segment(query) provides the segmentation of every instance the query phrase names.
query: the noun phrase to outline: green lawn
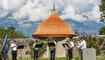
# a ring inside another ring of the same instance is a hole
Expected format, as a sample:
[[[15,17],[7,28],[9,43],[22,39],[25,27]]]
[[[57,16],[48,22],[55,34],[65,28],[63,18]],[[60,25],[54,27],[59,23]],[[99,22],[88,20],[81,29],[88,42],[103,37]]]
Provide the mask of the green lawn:
[[[66,60],[66,58],[64,57],[57,57],[59,58],[55,58],[55,60]],[[39,58],[39,60],[50,60],[50,58]],[[29,59],[25,58],[21,60],[34,60],[31,58]],[[105,58],[97,58],[97,60],[105,60]],[[79,59],[74,59],[76,58],[72,59],[73,60],[81,60]],[[16,60],[20,60],[22,59],[18,59]],[[10,59],[8,60],[13,60],[11,59]]]
[[[65,57],[61,57],[59,58],[55,58],[55,60],[66,60],[66,58]],[[39,58],[39,60],[50,60],[50,58]],[[34,60],[31,58],[29,59],[25,58],[21,60]],[[22,59],[18,59],[16,60],[20,60]],[[11,60],[13,59],[8,59]]]

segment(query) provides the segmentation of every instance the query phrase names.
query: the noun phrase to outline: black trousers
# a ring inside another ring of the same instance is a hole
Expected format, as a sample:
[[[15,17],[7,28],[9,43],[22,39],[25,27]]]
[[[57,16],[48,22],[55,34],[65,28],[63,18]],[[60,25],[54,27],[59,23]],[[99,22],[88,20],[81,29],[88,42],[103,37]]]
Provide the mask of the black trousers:
[[[12,51],[12,60],[17,60],[17,51]]]
[[[34,49],[34,60],[38,60],[38,49]]]
[[[50,59],[51,60],[55,60],[55,50],[56,49],[50,51],[51,54]]]
[[[68,55],[67,59],[69,56],[69,60],[71,60],[73,56],[72,53],[72,49],[70,47],[68,50]]]

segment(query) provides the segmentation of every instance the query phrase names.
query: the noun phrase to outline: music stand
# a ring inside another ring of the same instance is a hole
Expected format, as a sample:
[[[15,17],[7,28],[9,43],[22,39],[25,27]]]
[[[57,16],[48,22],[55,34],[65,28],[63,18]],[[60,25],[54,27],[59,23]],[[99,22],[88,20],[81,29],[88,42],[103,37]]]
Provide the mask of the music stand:
[[[24,47],[24,45],[20,45],[16,48],[19,49],[23,49]]]
[[[43,44],[36,44],[35,47],[38,48],[42,48]]]
[[[64,48],[66,46],[69,47],[68,44],[64,43],[62,44]]]
[[[16,48],[19,49],[23,49],[24,47],[24,45],[20,45]],[[21,60],[22,60],[22,53],[21,55]]]
[[[55,43],[48,43],[48,46],[56,46]]]

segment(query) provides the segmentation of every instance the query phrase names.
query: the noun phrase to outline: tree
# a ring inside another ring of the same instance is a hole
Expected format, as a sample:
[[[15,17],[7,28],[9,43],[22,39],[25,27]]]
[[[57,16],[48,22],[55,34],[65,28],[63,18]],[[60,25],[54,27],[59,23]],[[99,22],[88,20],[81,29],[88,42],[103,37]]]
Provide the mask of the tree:
[[[15,30],[15,28],[11,26],[12,27],[8,27],[8,29],[3,28],[5,27],[0,27],[0,38],[5,38],[6,34],[8,37],[9,38],[29,38],[29,36],[22,35],[24,34],[22,33],[24,32]]]
[[[100,36],[101,35],[105,35],[105,26],[103,26],[99,31]]]
[[[8,27],[8,31],[14,32],[15,30],[15,28],[11,26],[12,27]]]
[[[102,13],[101,15],[100,22],[104,22],[105,24],[105,0],[101,0],[101,5],[99,5],[99,8]]]
[[[86,42],[87,46],[87,48],[95,48],[96,50],[96,52],[97,56],[101,54],[103,52],[104,52],[105,48],[105,43],[104,39],[105,37],[99,37],[95,35],[90,35],[92,34],[88,35],[86,33],[84,34],[83,32],[83,36],[82,36]],[[104,26],[104,28],[105,28],[105,27]],[[105,53],[104,53],[104,54],[105,54]]]

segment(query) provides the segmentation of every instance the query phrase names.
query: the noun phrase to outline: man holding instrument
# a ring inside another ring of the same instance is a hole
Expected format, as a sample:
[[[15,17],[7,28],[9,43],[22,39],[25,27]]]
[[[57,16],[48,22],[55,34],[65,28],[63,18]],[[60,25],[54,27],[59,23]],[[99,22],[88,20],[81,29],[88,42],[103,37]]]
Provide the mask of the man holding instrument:
[[[50,44],[49,47],[51,56],[50,54],[50,60],[55,60],[55,49],[56,43],[54,38],[50,37],[49,36],[48,43]]]
[[[34,60],[38,60],[38,47],[35,46],[38,45],[38,41],[37,39],[33,45],[34,51]]]
[[[78,46],[76,46],[80,49],[81,59],[82,60],[83,60],[83,49],[87,48],[86,47],[86,41],[82,38],[84,37],[80,37],[80,41],[78,42]]]
[[[68,56],[69,58],[69,60],[73,59],[72,58],[72,53],[74,45],[74,42],[73,44],[72,39],[67,37],[66,39],[66,43],[63,43],[63,46],[66,48],[67,52],[67,60],[68,60]]]
[[[68,45],[69,47],[68,52],[69,60],[73,59],[72,58],[72,54],[73,56],[72,52],[73,52],[74,43],[73,43],[71,38],[67,39],[69,40]]]
[[[12,52],[12,60],[17,60],[17,49],[16,40],[13,40],[13,42],[10,47]]]

